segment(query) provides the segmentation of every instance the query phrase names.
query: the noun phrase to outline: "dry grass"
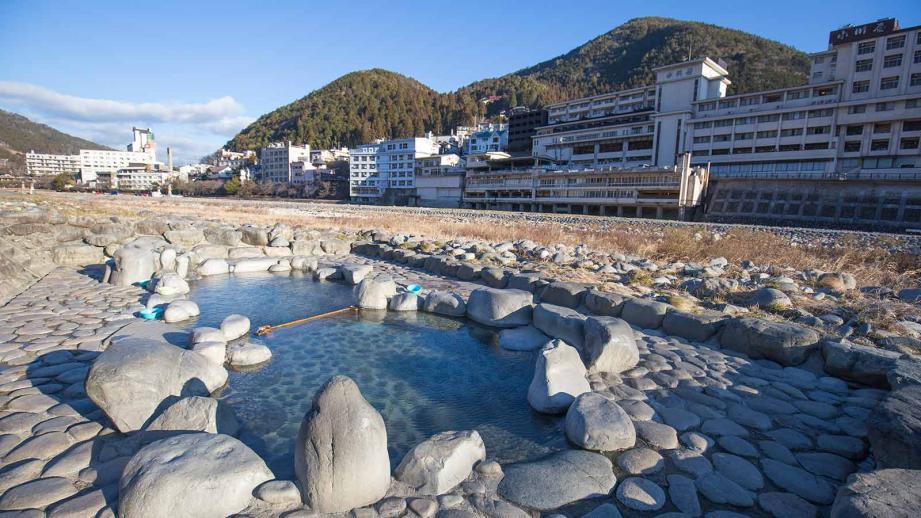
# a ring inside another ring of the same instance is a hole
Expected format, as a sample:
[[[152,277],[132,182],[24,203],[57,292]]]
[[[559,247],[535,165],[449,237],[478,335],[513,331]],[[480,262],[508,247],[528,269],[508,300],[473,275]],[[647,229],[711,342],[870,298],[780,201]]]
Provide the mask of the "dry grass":
[[[772,232],[740,227],[716,236],[704,226],[691,225],[675,227],[625,222],[616,226],[587,224],[566,217],[540,222],[491,218],[487,212],[482,218],[465,212],[448,218],[441,213],[346,206],[218,199],[161,199],[124,196],[117,197],[63,194],[40,192],[30,197],[6,191],[1,199],[23,199],[52,205],[67,215],[114,215],[137,220],[142,210],[179,216],[189,216],[232,223],[272,224],[278,222],[305,228],[355,230],[381,229],[393,232],[411,233],[443,241],[461,237],[495,242],[526,239],[545,245],[564,244],[572,246],[581,244],[597,252],[644,256],[655,260],[704,262],[721,255],[732,264],[748,259],[761,266],[791,267],[798,270],[811,269],[849,272],[857,278],[860,285],[880,285],[897,289],[918,284],[921,279],[921,257],[905,253],[891,253],[883,246],[868,247],[860,244],[850,235],[843,234],[836,246],[818,246],[806,248]]]

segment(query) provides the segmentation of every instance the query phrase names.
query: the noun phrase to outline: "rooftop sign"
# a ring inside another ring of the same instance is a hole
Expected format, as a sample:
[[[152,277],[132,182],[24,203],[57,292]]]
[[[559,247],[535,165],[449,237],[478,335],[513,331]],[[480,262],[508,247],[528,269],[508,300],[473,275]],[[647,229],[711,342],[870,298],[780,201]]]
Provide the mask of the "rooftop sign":
[[[855,26],[847,27],[831,32],[829,36],[829,44],[836,45],[853,42],[859,40],[877,37],[891,33],[898,30],[898,22],[893,18],[889,18],[866,24]]]

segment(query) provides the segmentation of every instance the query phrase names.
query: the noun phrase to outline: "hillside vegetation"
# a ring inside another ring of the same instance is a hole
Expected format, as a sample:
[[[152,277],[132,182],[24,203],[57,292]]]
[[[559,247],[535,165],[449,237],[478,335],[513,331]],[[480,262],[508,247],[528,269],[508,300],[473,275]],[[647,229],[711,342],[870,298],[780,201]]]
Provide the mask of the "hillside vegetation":
[[[477,81],[454,92],[439,93],[408,77],[378,69],[350,73],[294,102],[262,116],[227,143],[231,149],[256,149],[272,141],[287,139],[322,147],[341,145],[353,146],[377,138],[394,138],[421,135],[428,131],[445,134],[457,125],[472,124],[477,114],[477,99],[489,96],[502,96],[501,100],[488,105],[487,116],[511,106],[539,107],[553,102],[653,83],[652,68],[696,57],[706,56],[726,62],[733,83],[729,91],[737,93],[790,86],[806,82],[809,64],[805,54],[789,46],[740,31],[702,23],[652,17],[634,19],[558,57],[500,77]]]
[[[34,122],[23,116],[10,112],[0,110],[0,148],[4,148],[8,152],[26,153],[32,150],[43,153],[60,154],[77,154],[80,149],[109,149],[99,144],[61,132],[44,124]]]

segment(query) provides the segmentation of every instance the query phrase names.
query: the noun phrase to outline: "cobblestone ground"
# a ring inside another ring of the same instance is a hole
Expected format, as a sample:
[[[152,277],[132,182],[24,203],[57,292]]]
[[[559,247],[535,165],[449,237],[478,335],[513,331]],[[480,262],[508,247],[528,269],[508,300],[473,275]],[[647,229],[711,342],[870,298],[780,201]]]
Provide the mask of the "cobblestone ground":
[[[755,361],[649,330],[636,333],[642,359],[637,367],[619,376],[591,378],[592,388],[616,399],[635,422],[638,440],[634,449],[611,455],[620,485],[612,497],[577,506],[565,513],[573,517],[604,502],[616,502],[623,514],[648,516],[676,510],[695,517],[706,511],[725,510],[753,516],[826,516],[839,485],[867,459],[866,420],[884,391],[852,387],[839,379],[819,376],[803,368],[783,368],[768,361]],[[136,436],[127,437],[113,431],[98,408],[85,395],[83,382],[90,364],[112,334],[131,321],[145,292],[137,288],[99,284],[90,273],[59,268],[0,309],[0,510],[30,510],[22,516],[113,516],[118,480],[124,465],[141,446]],[[376,259],[349,257],[350,262],[369,264],[402,284],[419,283],[429,289],[452,289],[465,295],[479,284],[455,281]],[[474,501],[472,493],[460,488],[458,495]]]

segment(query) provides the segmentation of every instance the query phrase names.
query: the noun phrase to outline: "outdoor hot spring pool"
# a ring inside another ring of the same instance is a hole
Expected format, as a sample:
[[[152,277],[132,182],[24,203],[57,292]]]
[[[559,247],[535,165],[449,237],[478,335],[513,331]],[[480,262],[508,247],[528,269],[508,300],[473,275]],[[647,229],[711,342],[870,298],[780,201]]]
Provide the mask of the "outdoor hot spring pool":
[[[526,398],[534,367],[535,353],[511,352],[490,344],[490,331],[469,322],[420,313],[377,312],[376,318],[350,313],[278,330],[265,337],[250,336],[249,340],[269,346],[274,356],[264,368],[249,372],[231,372],[229,385],[219,397],[232,405],[242,426],[241,440],[262,456],[278,477],[292,478],[294,443],[302,418],[311,405],[316,390],[332,375],[341,374],[354,378],[366,399],[381,413],[386,424],[391,461],[394,467],[409,449],[439,431],[476,429],[484,439],[488,457],[504,462],[524,460],[564,447],[559,420],[532,412]],[[350,305],[352,288],[338,283],[316,282],[300,275],[247,274],[209,277],[193,283],[190,297],[201,306],[201,317],[188,323],[188,327],[217,326],[226,315],[233,313],[248,315],[254,329],[263,324],[278,324]]]

